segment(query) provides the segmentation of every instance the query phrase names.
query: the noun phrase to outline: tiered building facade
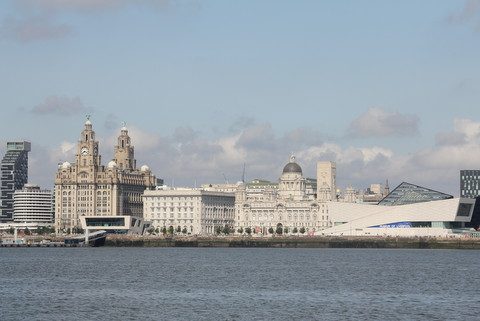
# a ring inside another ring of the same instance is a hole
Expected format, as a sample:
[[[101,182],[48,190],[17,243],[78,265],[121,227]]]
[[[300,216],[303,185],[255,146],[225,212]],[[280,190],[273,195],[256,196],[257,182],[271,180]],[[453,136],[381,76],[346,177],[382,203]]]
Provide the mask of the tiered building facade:
[[[13,206],[14,211],[13,214],[14,222],[19,223],[36,223],[53,224],[53,195],[51,190],[41,189],[39,186],[30,184],[25,184],[23,188],[15,191],[13,197],[14,201]]]
[[[257,185],[241,184],[237,187],[235,202],[236,228],[252,228],[254,232],[267,234],[270,227],[275,228],[280,227],[291,232],[295,229],[299,230],[303,227],[309,234],[327,228],[332,225],[329,215],[327,203],[335,192],[335,164],[330,162],[326,164],[317,164],[323,174],[322,181],[317,183],[325,197],[319,200],[312,194],[308,192],[308,180],[304,178],[301,168],[292,156],[289,163],[285,165],[277,187],[271,184],[265,184],[263,189]]]
[[[122,127],[118,137],[117,144],[114,148],[115,154],[114,159],[105,166],[101,164],[101,157],[99,153],[99,144],[95,137],[91,122],[88,118],[78,141],[76,159],[74,163],[65,162],[59,166],[55,179],[55,225],[57,232],[80,227],[80,216],[99,216],[128,215],[142,217],[143,213],[142,195],[145,190],[154,188],[156,184],[156,178],[151,172],[148,166],[144,165],[139,170],[136,166],[136,161],[134,157],[134,149],[126,127]]]

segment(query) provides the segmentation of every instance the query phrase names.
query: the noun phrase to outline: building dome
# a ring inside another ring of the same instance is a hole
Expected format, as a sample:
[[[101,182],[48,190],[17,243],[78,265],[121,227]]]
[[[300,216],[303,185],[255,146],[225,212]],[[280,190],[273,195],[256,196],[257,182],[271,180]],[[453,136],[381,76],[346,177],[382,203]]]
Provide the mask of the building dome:
[[[67,169],[71,167],[71,164],[67,161],[65,161],[61,166],[62,169]]]
[[[113,169],[113,168],[117,167],[117,166],[116,162],[112,160],[113,161],[110,161],[107,165],[107,166],[109,169]]]
[[[297,173],[302,174],[302,170],[300,166],[295,162],[289,162],[288,165],[287,163],[283,169],[283,173]]]
[[[300,166],[296,163],[294,154],[290,158],[290,162],[286,164],[283,170],[283,174],[288,173],[297,173],[302,174],[302,170]]]
[[[143,172],[149,171],[151,169],[146,165],[142,165],[144,166],[141,166],[140,170]]]

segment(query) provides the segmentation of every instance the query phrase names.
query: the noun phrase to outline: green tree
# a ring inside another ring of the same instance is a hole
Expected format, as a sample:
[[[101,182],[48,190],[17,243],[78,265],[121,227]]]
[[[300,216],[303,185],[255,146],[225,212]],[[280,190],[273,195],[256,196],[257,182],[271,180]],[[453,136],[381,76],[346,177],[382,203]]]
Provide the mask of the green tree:
[[[272,234],[274,233],[274,231],[273,227],[270,227],[268,230],[269,233]]]
[[[222,230],[222,232],[226,235],[230,234],[230,227],[227,225],[225,225]]]
[[[294,234],[298,233],[298,231],[297,227],[294,227],[292,231]]]
[[[168,231],[169,234],[173,234],[174,232],[174,227],[173,226],[169,226]]]
[[[306,232],[305,228],[303,227],[300,228],[300,233],[303,234]]]
[[[249,235],[251,235],[252,231],[253,230],[249,227],[248,226],[245,230],[245,232]]]
[[[71,229],[69,228],[66,229],[66,234],[70,234],[71,233]]]
[[[289,228],[287,227],[285,227],[283,232],[285,233],[283,234],[288,234],[289,232]]]
[[[181,229],[182,230],[181,226],[177,226],[176,231],[177,233],[181,233]]]
[[[164,225],[161,230],[161,232],[163,235],[167,234],[167,229]]]
[[[280,223],[278,223],[276,227],[275,233],[281,235],[283,232],[282,224]]]
[[[24,231],[25,236],[26,235],[30,235],[31,233],[29,229],[28,228],[27,226]]]
[[[187,229],[185,226],[182,230],[183,235],[184,234],[187,234]]]
[[[239,234],[243,234],[244,231],[242,227],[241,227],[240,228],[239,227],[237,231]]]
[[[159,234],[160,231],[158,227],[155,229],[155,233],[158,234]]]
[[[72,229],[72,233],[75,234],[83,234],[84,232],[85,231],[81,228],[79,227],[75,227],[73,228]]]
[[[218,227],[215,227],[215,232],[218,236],[222,231],[222,228],[220,226],[216,226]]]
[[[150,235],[154,233],[155,229],[153,226],[150,226],[147,230],[147,231]]]

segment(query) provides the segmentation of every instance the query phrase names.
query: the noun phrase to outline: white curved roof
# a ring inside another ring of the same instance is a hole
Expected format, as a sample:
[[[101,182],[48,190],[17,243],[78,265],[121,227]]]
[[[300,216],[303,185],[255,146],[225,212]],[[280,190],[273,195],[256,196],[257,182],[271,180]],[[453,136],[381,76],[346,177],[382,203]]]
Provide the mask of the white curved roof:
[[[112,160],[113,161],[110,161],[107,165],[108,168],[113,168],[117,167],[117,163],[116,162]]]

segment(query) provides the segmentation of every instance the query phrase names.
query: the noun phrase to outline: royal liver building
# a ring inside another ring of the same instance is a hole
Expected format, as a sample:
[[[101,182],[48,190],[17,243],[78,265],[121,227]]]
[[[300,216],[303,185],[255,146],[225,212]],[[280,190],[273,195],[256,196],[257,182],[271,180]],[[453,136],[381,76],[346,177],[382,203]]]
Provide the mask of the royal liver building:
[[[136,166],[136,161],[134,157],[134,150],[126,126],[122,127],[117,140],[117,144],[114,148],[115,158],[105,166],[101,164],[101,157],[99,153],[99,144],[95,137],[91,122],[88,118],[78,142],[76,158],[74,163],[65,162],[59,166],[55,179],[55,224],[57,232],[80,226],[80,216],[89,216],[129,215],[139,217],[143,217],[143,210],[142,195],[145,190],[155,188],[156,178],[152,174],[148,166],[144,165],[139,170]]]
[[[331,201],[331,194],[335,195],[335,164],[331,162],[321,162],[317,163],[318,178],[316,186],[312,186],[312,181],[303,177],[302,169],[296,161],[293,155],[285,166],[278,184],[259,181],[254,181],[248,184],[242,184],[237,187],[235,204],[236,210],[236,228],[243,228],[251,227],[255,232],[266,233],[270,227],[274,228],[278,227],[287,228],[291,233],[296,227],[298,231],[303,227],[306,232],[313,232],[328,228],[332,225],[328,212],[327,201]],[[318,193],[322,197],[317,197]]]

